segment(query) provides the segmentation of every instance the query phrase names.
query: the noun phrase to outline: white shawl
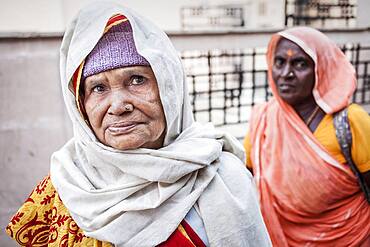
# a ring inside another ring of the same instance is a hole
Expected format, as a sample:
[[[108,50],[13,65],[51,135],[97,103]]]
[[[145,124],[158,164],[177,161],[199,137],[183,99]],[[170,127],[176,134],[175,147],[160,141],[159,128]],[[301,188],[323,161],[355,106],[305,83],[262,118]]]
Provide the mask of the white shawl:
[[[130,10],[117,4],[100,2],[94,3],[82,10],[67,29],[62,43],[60,64],[63,95],[74,129],[74,138],[51,156],[51,179],[63,202],[80,228],[88,236],[120,246],[154,246],[166,240],[177,227],[194,204],[198,204],[201,217],[211,246],[270,246],[270,241],[258,207],[254,184],[250,174],[243,166],[244,153],[241,144],[229,135],[217,132],[211,125],[202,125],[194,123],[192,115],[184,72],[178,54],[165,34],[149,21]],[[142,149],[127,151],[119,151],[100,143],[86,124],[77,109],[74,96],[68,87],[74,72],[100,39],[108,19],[119,12],[128,18],[133,29],[134,37],[138,52],[148,60],[156,76],[167,125],[164,147],[158,150]]]

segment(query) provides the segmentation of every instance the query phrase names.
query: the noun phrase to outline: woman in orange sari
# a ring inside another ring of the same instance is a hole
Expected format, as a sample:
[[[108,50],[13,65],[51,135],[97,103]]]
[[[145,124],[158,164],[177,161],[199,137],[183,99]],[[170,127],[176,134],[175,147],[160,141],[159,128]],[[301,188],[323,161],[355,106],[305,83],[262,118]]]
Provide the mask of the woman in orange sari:
[[[252,113],[249,130],[244,142],[247,155],[247,166],[253,171],[259,194],[262,213],[274,246],[370,246],[370,207],[359,185],[356,177],[347,164],[337,140],[333,123],[333,114],[347,107],[349,121],[353,138],[352,149],[352,158],[368,185],[370,180],[370,116],[358,105],[349,103],[356,86],[355,70],[338,47],[323,34],[315,29],[304,27],[296,27],[273,35],[269,44],[267,54],[269,85],[274,96],[271,100],[254,108]]]

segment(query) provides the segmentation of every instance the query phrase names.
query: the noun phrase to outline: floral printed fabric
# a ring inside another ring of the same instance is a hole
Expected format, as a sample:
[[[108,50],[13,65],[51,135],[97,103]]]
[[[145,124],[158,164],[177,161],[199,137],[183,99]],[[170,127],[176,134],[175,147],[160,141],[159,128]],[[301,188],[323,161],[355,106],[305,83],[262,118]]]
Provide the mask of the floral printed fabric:
[[[6,229],[9,236],[16,240],[19,245],[36,247],[43,246],[92,246],[107,247],[112,245],[108,243],[99,241],[85,236],[82,231],[71,217],[68,211],[62,202],[58,194],[52,184],[48,175],[36,186],[29,197],[18,211],[12,218]]]
[[[18,211],[12,218],[6,229],[7,234],[12,238],[16,240],[19,245],[24,246],[40,247],[45,246],[52,247],[54,246],[67,247],[71,246],[76,247],[80,246],[83,247],[89,246],[94,247],[113,247],[110,243],[101,241],[85,236],[83,232],[71,217],[67,209],[63,204],[50,179],[50,176],[47,176],[36,186],[29,197]],[[172,234],[168,240],[159,246],[163,247],[179,246],[178,245],[189,247],[194,246],[203,246],[205,245],[193,243],[201,243],[199,237],[194,235],[189,236],[186,230],[180,225],[176,231]]]

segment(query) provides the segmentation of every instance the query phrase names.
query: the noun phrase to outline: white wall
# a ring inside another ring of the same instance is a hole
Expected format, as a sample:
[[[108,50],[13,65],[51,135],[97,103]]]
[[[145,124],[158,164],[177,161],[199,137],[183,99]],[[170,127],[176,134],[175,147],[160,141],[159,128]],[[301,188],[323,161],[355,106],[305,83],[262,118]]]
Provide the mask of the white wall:
[[[269,28],[283,28],[284,24],[284,6],[285,0],[158,0],[154,1],[144,0],[114,0],[135,10],[141,14],[149,18],[161,28],[168,32],[181,30],[181,22],[180,9],[184,6],[188,6],[234,4],[239,4],[245,6],[245,13],[246,27],[254,29]],[[68,24],[76,14],[80,8],[95,0],[0,0],[0,32],[63,32]],[[358,16],[357,23],[357,27],[370,27],[370,17],[368,13],[370,9],[370,0],[355,0],[359,6],[357,12]],[[264,1],[266,9],[265,15],[261,17],[259,8]]]
[[[89,0],[0,0],[0,32],[63,32],[66,26],[81,7],[93,1]],[[181,6],[199,4],[198,0],[158,0],[154,1],[142,0],[115,0],[137,11],[142,15],[146,16],[163,29],[167,31],[177,30],[181,29],[180,10]]]
[[[248,11],[245,12],[245,18],[247,21],[247,26],[255,29],[268,28],[268,29],[275,28],[284,28],[284,21],[285,17],[284,14],[285,0],[250,0],[248,4]],[[263,2],[265,6],[265,14],[261,15],[260,9]]]
[[[245,15],[247,27],[256,28],[264,26],[269,28],[274,27],[282,27],[284,20],[284,0],[201,0],[158,0],[154,1],[144,0],[114,0],[137,11],[142,15],[146,16],[160,27],[166,31],[176,31],[181,30],[181,22],[180,9],[184,6],[214,5],[231,4],[239,4],[245,6]],[[94,0],[0,0],[0,32],[64,32],[66,26],[78,12],[78,10],[86,4],[90,3]],[[262,17],[258,16],[258,10],[259,2],[266,2],[267,10],[266,16]]]
[[[61,0],[22,0],[1,0],[0,5],[0,32],[9,32],[13,31],[20,32],[60,32],[64,30],[63,16]]]
[[[357,9],[357,23],[356,23],[358,27],[369,27],[370,25],[370,17],[369,13],[370,9],[370,0],[357,0],[358,6],[362,6]]]

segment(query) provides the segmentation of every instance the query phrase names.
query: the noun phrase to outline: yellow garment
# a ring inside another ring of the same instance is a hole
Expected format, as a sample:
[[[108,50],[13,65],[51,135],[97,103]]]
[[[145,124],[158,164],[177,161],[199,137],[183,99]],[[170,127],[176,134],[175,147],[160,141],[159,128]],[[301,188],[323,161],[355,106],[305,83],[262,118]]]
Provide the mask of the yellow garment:
[[[360,106],[356,104],[351,104],[348,109],[348,116],[350,124],[352,136],[352,158],[354,161],[360,172],[364,173],[370,170],[370,117],[366,111]],[[328,114],[321,120],[321,121],[314,133],[315,138],[319,141],[332,157],[341,163],[346,163],[345,158],[342,153],[335,134],[335,130],[333,122],[333,116]],[[249,131],[244,140],[244,146],[247,157],[247,167],[252,170],[252,164],[250,158],[251,147]]]
[[[38,184],[29,197],[18,211],[12,218],[6,229],[7,234],[12,238],[16,240],[20,246],[45,247],[62,246],[67,247],[114,247],[110,243],[100,241],[96,239],[85,236],[83,232],[77,225],[70,215],[67,209],[62,202],[51,181],[48,175]],[[185,246],[195,246],[188,234],[181,224],[180,224],[177,230],[188,240],[187,244],[179,242]]]
[[[38,184],[29,197],[15,215],[14,215],[6,229],[7,234],[11,237],[16,240],[19,245],[24,246],[46,246],[50,247],[55,246],[65,246],[84,247],[88,246],[99,247],[112,247],[110,243],[98,241],[98,240],[85,236],[82,230],[77,225],[71,217],[66,207],[65,207],[60,199],[58,194],[52,184],[49,175],[42,182]]]

